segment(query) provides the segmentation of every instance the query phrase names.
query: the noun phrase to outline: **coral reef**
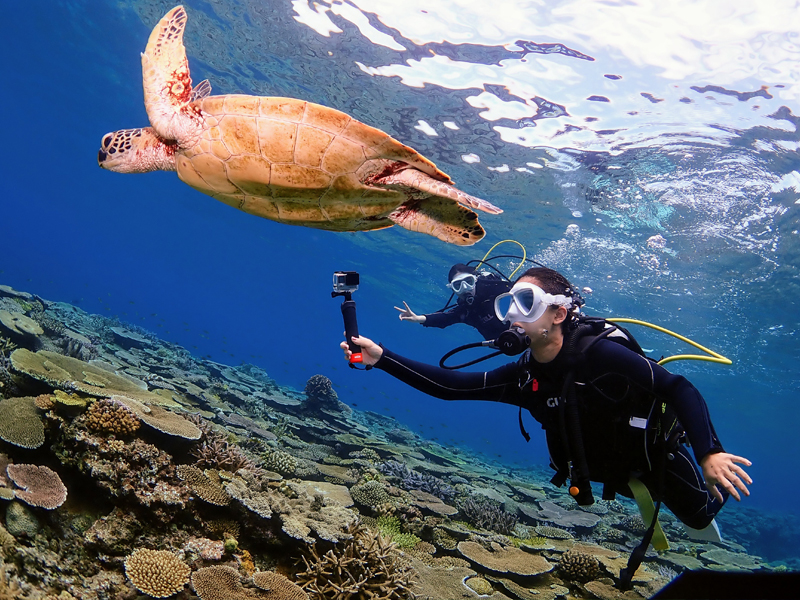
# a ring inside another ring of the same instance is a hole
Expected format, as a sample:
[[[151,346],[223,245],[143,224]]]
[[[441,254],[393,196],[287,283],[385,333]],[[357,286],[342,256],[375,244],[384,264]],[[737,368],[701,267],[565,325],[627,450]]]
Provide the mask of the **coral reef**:
[[[321,555],[315,544],[301,558],[305,569],[296,574],[297,583],[316,600],[348,600],[352,598],[380,598],[386,600],[405,600],[411,596],[411,579],[413,571],[399,560],[391,544],[377,532],[372,532],[361,523],[353,523],[346,532],[351,537]]]
[[[28,464],[9,464],[6,469],[7,474],[13,483],[23,489],[14,491],[15,497],[32,506],[52,510],[59,507],[67,500],[67,490],[57,473],[48,467]]]
[[[406,490],[419,490],[435,496],[446,503],[450,502],[455,498],[456,490],[451,486],[435,476],[424,473],[420,473],[409,468],[404,464],[397,461],[387,461],[378,466],[381,472],[388,476],[399,480],[398,486]]]
[[[0,399],[0,439],[23,448],[31,449],[40,447],[45,441],[44,425],[39,415],[34,397],[13,397],[15,398]]]
[[[334,389],[331,380],[325,376],[317,374],[308,379],[304,391],[310,403],[314,403],[334,409],[338,408],[338,396]]]
[[[600,564],[598,560],[593,556],[587,553],[575,549],[571,549],[562,554],[557,566],[559,573],[566,579],[578,582],[587,582],[596,579],[601,575]]]
[[[181,591],[189,581],[191,569],[173,553],[166,551],[159,551],[141,548],[135,551],[124,560],[125,572],[138,591],[156,598],[166,598]]]
[[[122,436],[131,436],[140,428],[140,422],[135,413],[124,404],[110,399],[101,399],[91,404],[87,410],[86,423],[90,430]]]
[[[516,526],[518,520],[517,516],[506,511],[502,507],[499,502],[483,496],[472,495],[467,498],[459,502],[457,506],[468,522],[477,527],[490,530],[496,531],[503,534],[511,534]]]

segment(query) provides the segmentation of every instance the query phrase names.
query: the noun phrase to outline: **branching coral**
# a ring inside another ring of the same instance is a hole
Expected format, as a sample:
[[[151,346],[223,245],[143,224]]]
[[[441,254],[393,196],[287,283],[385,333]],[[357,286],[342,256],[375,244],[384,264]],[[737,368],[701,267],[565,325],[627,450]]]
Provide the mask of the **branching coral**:
[[[581,582],[587,582],[596,579],[601,575],[600,566],[598,559],[587,553],[574,549],[570,549],[562,555],[558,563],[558,570],[565,579]]]
[[[382,537],[379,532],[372,532],[360,523],[355,523],[348,528],[351,538],[338,544],[324,554],[319,554],[315,545],[301,558],[306,569],[296,575],[296,582],[315,599],[338,600],[350,600],[354,598],[379,598],[383,600],[404,600],[412,596],[410,589],[413,571],[400,562],[391,542]]]
[[[404,464],[397,461],[387,461],[378,466],[380,471],[389,477],[393,477],[399,480],[398,486],[406,490],[420,490],[433,495],[439,498],[446,503],[451,502],[455,497],[456,491],[453,487],[436,477],[426,473],[420,473],[411,469]]]
[[[91,430],[118,435],[131,435],[137,431],[140,426],[140,421],[133,411],[123,404],[109,399],[102,399],[93,403],[87,411],[86,418],[87,427]]]
[[[498,532],[504,534],[511,534],[517,522],[517,516],[510,513],[504,510],[499,502],[488,498],[484,496],[475,496],[473,495],[458,503],[458,507],[468,522],[477,527]]]
[[[189,420],[200,428],[203,435],[202,441],[189,453],[197,459],[196,466],[203,468],[210,468],[223,470],[231,472],[235,472],[243,468],[252,469],[256,466],[238,447],[232,444],[221,434],[214,430],[208,422],[198,415],[190,415]]]

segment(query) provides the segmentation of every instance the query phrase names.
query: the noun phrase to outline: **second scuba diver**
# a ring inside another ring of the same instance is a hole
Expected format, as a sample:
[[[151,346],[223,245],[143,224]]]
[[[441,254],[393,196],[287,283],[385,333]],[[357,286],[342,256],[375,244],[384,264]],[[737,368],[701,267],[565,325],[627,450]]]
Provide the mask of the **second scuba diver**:
[[[609,336],[596,335],[588,347],[580,343],[578,331],[582,331],[576,308],[579,297],[565,277],[548,268],[531,268],[520,277],[509,292],[498,296],[494,303],[497,319],[521,328],[530,339],[529,347],[518,360],[487,372],[456,372],[405,358],[361,335],[352,339],[362,349],[364,366],[380,369],[423,392],[445,400],[486,400],[514,405],[528,410],[544,429],[553,468],[557,471],[552,483],[559,485],[571,478],[570,493],[582,504],[592,503],[590,481],[604,483],[603,498],[612,499],[615,492],[632,498],[634,475],[657,501],[661,501],[688,527],[700,530],[711,524],[730,494],[738,501],[753,481],[740,465],[751,466],[750,460],[725,452],[711,422],[708,408],[701,394],[686,378],[676,375]],[[346,343],[341,343],[348,360],[351,353]],[[686,444],[692,447],[696,464]]]
[[[494,309],[494,300],[500,294],[509,290],[511,286],[510,282],[491,273],[478,273],[475,267],[459,263],[450,268],[447,287],[451,289],[458,299],[455,305],[430,314],[418,315],[411,310],[407,303],[403,302],[405,308],[395,307],[400,312],[399,319],[422,324],[425,327],[445,328],[458,323],[463,323],[474,327],[487,340],[495,340],[507,327],[496,317]]]

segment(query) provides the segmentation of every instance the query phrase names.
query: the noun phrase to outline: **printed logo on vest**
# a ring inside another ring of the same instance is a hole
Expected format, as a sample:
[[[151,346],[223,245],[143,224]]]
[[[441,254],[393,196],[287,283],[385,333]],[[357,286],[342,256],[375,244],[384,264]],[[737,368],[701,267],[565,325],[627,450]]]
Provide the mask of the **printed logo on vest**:
[[[531,383],[531,391],[535,392],[538,391],[539,387],[539,384],[537,379],[533,379]]]

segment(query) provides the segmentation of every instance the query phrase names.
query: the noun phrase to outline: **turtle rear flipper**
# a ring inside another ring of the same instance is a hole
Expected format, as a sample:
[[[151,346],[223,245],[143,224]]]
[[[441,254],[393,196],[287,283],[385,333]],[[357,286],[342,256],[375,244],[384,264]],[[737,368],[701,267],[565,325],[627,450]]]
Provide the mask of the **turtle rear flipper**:
[[[202,112],[190,104],[193,99],[190,72],[183,42],[183,35],[187,19],[186,10],[181,6],[177,6],[165,15],[153,29],[142,57],[143,82],[146,111],[151,124],[157,135],[164,140],[176,140],[180,146],[195,144],[202,130]]]
[[[388,217],[394,223],[408,230],[428,234],[448,243],[465,246],[473,245],[484,237],[485,231],[478,221],[477,214],[471,210],[446,198],[438,197],[430,197],[419,200],[410,200],[393,211]]]

